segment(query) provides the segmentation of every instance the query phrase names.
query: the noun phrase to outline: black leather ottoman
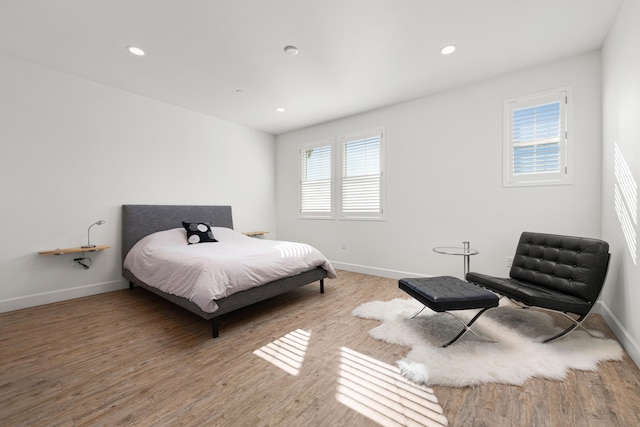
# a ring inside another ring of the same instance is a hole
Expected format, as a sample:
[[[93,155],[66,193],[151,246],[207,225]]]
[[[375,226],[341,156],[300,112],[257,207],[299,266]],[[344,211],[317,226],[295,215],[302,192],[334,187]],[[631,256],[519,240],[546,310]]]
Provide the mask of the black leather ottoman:
[[[427,278],[407,278],[399,280],[399,288],[432,310],[438,312],[446,312],[458,310],[482,309],[466,324],[454,316],[458,320],[464,325],[464,329],[450,341],[441,347],[446,347],[456,341],[469,331],[475,334],[470,327],[486,310],[498,306],[499,298],[493,293],[479,286],[451,276],[440,276]],[[423,310],[419,311],[414,317]]]

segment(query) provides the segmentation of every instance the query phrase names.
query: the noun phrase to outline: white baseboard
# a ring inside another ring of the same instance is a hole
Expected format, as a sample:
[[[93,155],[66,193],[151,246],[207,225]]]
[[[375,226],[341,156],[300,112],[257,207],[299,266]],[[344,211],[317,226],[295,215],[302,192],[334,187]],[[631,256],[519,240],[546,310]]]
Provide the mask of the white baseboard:
[[[354,264],[331,261],[331,263],[336,269],[370,275],[394,279],[422,277],[430,277],[432,276],[422,273],[415,273],[392,270],[360,265]]]
[[[129,286],[124,279],[119,281],[105,282],[78,287],[59,290],[0,300],[0,313],[22,309],[61,301],[123,289]],[[429,275],[391,270],[359,265],[339,262],[332,262],[332,265],[337,269],[393,279],[397,279],[409,277],[429,277]]]
[[[124,279],[116,281],[99,283],[74,288],[70,288],[54,291],[1,300],[0,301],[0,312],[5,312],[27,308],[76,298],[108,292],[126,288],[128,285]]]
[[[598,301],[599,311],[602,316],[614,333],[623,347],[637,366],[640,367],[640,346],[636,340],[631,335],[617,318],[611,311],[606,304]]]
[[[6,312],[92,295],[123,289],[129,286],[125,280],[106,282],[77,287],[7,299],[0,300],[0,312]],[[640,346],[606,305],[599,301],[596,306],[594,311],[600,313],[636,365],[640,367]],[[336,269],[393,279],[398,279],[410,277],[431,277],[431,275],[420,273],[414,273],[332,261],[331,263]]]

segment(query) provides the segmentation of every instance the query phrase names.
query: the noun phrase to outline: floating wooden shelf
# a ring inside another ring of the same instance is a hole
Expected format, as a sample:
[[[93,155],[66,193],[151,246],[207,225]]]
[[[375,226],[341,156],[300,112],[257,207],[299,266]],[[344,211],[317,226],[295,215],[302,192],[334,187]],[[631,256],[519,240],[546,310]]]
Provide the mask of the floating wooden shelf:
[[[69,253],[90,252],[100,251],[110,249],[110,245],[100,245],[93,247],[79,247],[60,249],[61,248],[51,250],[43,251],[39,251],[39,255],[61,255]]]
[[[254,231],[250,232],[245,232],[242,234],[253,237],[254,236],[260,236],[270,233],[267,231]]]

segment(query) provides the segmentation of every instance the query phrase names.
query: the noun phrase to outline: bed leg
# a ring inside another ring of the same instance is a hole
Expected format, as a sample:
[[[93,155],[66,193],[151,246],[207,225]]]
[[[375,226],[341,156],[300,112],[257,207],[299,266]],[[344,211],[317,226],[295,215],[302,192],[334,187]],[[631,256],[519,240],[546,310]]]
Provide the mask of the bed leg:
[[[324,294],[324,279],[320,279],[320,293]]]
[[[217,318],[212,318],[212,338],[216,338],[219,336],[218,323]]]
[[[134,288],[134,283],[131,281],[129,281],[129,288],[130,290]]]

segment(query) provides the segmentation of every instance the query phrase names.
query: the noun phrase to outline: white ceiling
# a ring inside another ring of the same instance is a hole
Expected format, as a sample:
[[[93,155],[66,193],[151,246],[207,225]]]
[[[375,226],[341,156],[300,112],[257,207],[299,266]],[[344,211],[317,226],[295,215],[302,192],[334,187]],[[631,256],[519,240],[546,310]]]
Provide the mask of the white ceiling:
[[[0,53],[168,103],[276,134],[404,101],[520,69],[599,49],[623,0],[0,0]],[[144,57],[133,57],[126,49],[128,45],[136,45],[147,51]],[[451,56],[442,56],[439,49],[448,44],[457,44],[458,50]],[[297,57],[283,54],[286,44],[300,48]],[[276,107],[286,107],[284,114],[275,112]]]

